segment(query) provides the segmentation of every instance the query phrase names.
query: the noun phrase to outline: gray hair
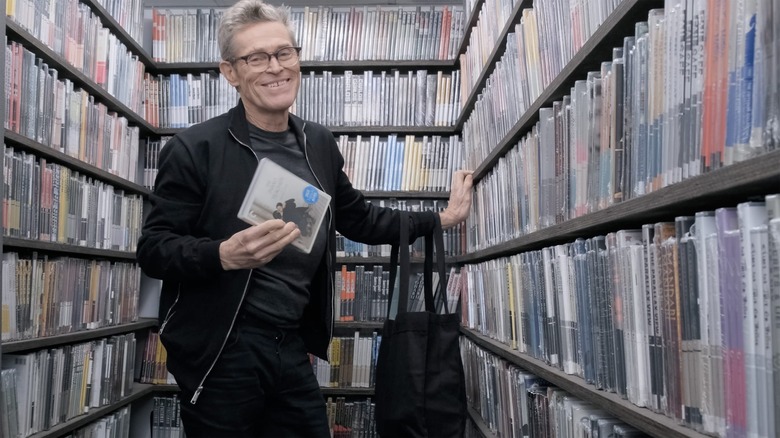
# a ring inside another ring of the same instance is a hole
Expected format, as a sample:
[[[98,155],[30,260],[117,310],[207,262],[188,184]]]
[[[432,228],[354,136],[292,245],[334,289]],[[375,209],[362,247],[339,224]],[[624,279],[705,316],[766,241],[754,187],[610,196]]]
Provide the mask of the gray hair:
[[[268,4],[260,0],[240,0],[225,11],[220,21],[218,32],[218,43],[220,50],[220,55],[223,60],[230,61],[234,60],[237,55],[232,46],[233,39],[236,33],[246,26],[258,23],[269,22],[277,22],[282,24],[288,29],[293,45],[297,45],[291,21],[289,8],[285,6],[276,6]]]

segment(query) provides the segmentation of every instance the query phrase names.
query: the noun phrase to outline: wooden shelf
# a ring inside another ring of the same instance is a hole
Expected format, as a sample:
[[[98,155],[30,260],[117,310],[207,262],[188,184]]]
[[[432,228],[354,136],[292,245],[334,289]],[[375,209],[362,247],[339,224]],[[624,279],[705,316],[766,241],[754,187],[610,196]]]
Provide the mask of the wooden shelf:
[[[119,409],[135,401],[156,393],[174,393],[179,391],[178,386],[174,385],[153,385],[134,383],[132,393],[128,396],[118,402],[105,406],[97,408],[91,408],[89,412],[57,425],[47,430],[32,435],[27,438],[49,438],[58,437],[69,433]]]
[[[374,199],[386,199],[390,198],[401,199],[425,199],[448,200],[450,194],[449,192],[429,191],[362,191],[364,197]]]
[[[548,365],[541,361],[520,353],[499,342],[468,329],[462,328],[462,332],[471,340],[481,347],[545,380],[554,385],[583,400],[588,401],[612,414],[621,420],[653,436],[665,438],[703,438],[707,436],[678,424],[675,420],[654,412],[648,409],[636,406],[614,393],[605,392],[596,389],[577,376],[568,375],[559,369]]]
[[[347,70],[355,72],[372,71],[381,69],[385,69],[405,71],[415,71],[421,69],[429,69],[452,70],[456,69],[457,63],[453,58],[452,60],[376,60],[354,61],[301,61],[301,68],[302,72],[326,70],[332,71],[336,73],[342,73]]]
[[[218,74],[220,71],[218,62],[178,62],[174,63],[164,62],[153,62],[150,67],[157,74],[163,75],[176,74],[190,74],[211,73]]]
[[[59,79],[70,79],[79,87],[105,104],[109,110],[119,113],[128,120],[131,124],[139,127],[142,135],[155,135],[155,129],[145,120],[93,81],[84,74],[69,64],[60,56],[20,26],[10,20],[6,20],[6,35],[10,36],[9,40],[17,41],[30,48],[35,52],[36,56],[44,60],[48,66],[57,70]]]
[[[490,429],[484,421],[480,414],[470,406],[466,409],[468,409],[468,415],[483,438],[498,438],[497,434],[490,430]]]
[[[85,330],[64,334],[18,341],[2,342],[2,353],[4,354],[34,350],[79,342],[95,339],[108,337],[113,335],[134,332],[143,330],[157,326],[157,320],[153,318],[143,318],[135,322],[89,330]]]
[[[343,256],[341,257],[337,257],[336,263],[343,264],[390,264],[390,256]],[[413,264],[424,264],[424,257],[417,257],[410,257],[410,262]]]
[[[6,249],[14,249],[31,250],[75,256],[87,256],[99,259],[108,259],[134,262],[136,259],[135,252],[122,251],[94,248],[60,243],[18,238],[2,236],[2,246],[4,253]]]
[[[415,135],[438,135],[445,136],[459,134],[453,126],[358,126],[346,127],[341,126],[337,127],[326,127],[335,135],[388,135],[392,134]]]
[[[92,10],[101,20],[104,27],[110,30],[115,37],[126,46],[129,51],[137,56],[142,63],[146,66],[148,71],[150,67],[155,65],[151,56],[118,22],[109,13],[106,9],[95,0],[79,0],[83,3],[89,6]]]
[[[56,162],[78,171],[80,173],[102,181],[127,192],[138,194],[144,196],[151,194],[151,190],[101,169],[58,151],[12,131],[4,130],[4,138],[8,144],[16,149],[25,151],[46,159],[51,162]]]
[[[549,227],[492,247],[455,258],[457,263],[476,262],[572,241],[578,237],[589,237],[620,229],[637,228],[644,224],[665,220],[672,220],[675,216],[692,215],[697,212],[733,205],[752,196],[759,196],[780,187],[780,149],[769,153],[688,179],[634,199],[630,199],[602,210]]]
[[[347,397],[351,396],[372,397],[374,394],[374,388],[347,388],[325,387],[321,387],[321,391],[325,397],[332,396],[343,396]]]
[[[404,60],[400,61],[380,60],[378,61],[302,61],[300,65],[303,75],[312,72],[329,71],[333,73],[340,74],[348,70],[357,73],[385,69],[407,71],[415,71],[421,69],[454,70],[457,65],[456,60]],[[152,64],[152,68],[157,74],[219,72],[219,62],[197,62],[193,63],[183,62],[169,63],[159,62]]]
[[[383,322],[379,321],[354,321],[350,322],[336,321],[334,324],[334,331],[344,331],[367,330],[381,330],[383,327]]]
[[[485,0],[477,0],[474,5],[474,9],[471,11],[471,15],[466,23],[463,36],[457,53],[459,54],[465,54],[468,47],[470,37],[473,30],[476,25],[479,18],[479,14],[481,10],[485,3]],[[463,67],[459,65],[459,67]]]
[[[475,107],[476,101],[486,85],[488,79],[495,69],[496,64],[505,51],[507,40],[507,34],[513,31],[516,24],[520,21],[522,9],[529,8],[532,4],[532,0],[519,0],[515,5],[506,24],[501,31],[493,49],[488,57],[484,66],[476,82],[472,87],[469,96],[461,96],[461,113],[455,125],[456,129],[461,132],[466,121]],[[464,36],[464,43],[460,53],[465,54],[468,47]],[[479,11],[475,9],[477,16]],[[475,22],[476,25],[476,18],[472,17]]]
[[[392,134],[407,135],[437,135],[446,136],[460,134],[451,126],[354,126],[338,126],[334,127],[326,127],[334,136],[341,135],[388,135]],[[182,131],[187,128],[159,128],[154,131],[158,135],[174,135]]]
[[[653,8],[663,6],[663,0],[623,0],[599,27],[542,93],[530,106],[484,161],[474,171],[474,182],[485,176],[495,165],[499,158],[516,145],[520,138],[528,132],[538,120],[539,109],[550,106],[555,101],[570,93],[571,88],[576,80],[585,79],[588,71],[598,71],[600,63],[612,59],[612,48],[622,43],[622,37],[634,34],[634,26],[636,22],[646,20],[648,11]],[[462,130],[463,124],[473,108],[474,98],[471,107],[465,107],[455,128]],[[474,94],[479,94],[487,78],[480,78],[479,87],[474,88]],[[499,58],[494,51],[487,66],[493,66]],[[502,54],[506,43],[506,35],[502,34],[502,44],[500,48]],[[530,6],[531,1],[523,0],[517,6],[529,3],[526,7]],[[519,20],[518,16],[513,16],[512,25]],[[518,13],[519,9],[515,8],[514,12]],[[489,67],[491,74],[493,67]]]

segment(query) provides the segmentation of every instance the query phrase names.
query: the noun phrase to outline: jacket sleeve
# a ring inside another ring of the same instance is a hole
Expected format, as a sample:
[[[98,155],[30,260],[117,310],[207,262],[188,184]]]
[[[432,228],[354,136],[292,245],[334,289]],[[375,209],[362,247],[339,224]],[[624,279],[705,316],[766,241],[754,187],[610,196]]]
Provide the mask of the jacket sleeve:
[[[150,277],[176,281],[187,279],[207,278],[223,270],[219,258],[219,246],[222,241],[196,235],[195,228],[203,212],[203,202],[206,190],[206,171],[195,164],[204,161],[193,156],[192,149],[187,147],[177,135],[161,150],[158,175],[156,179],[154,192],[150,197],[150,209],[143,226],[137,249],[137,259],[142,270]]]
[[[415,212],[407,212],[380,206],[373,203],[367,203],[362,193],[354,188],[343,170],[344,160],[334,143],[333,147],[335,156],[334,160],[337,165],[336,173],[335,206],[336,229],[348,239],[372,245],[397,243],[400,236],[400,214],[406,214],[410,216],[409,227],[410,243],[415,241],[418,237],[424,235],[433,230],[437,213],[431,211]]]

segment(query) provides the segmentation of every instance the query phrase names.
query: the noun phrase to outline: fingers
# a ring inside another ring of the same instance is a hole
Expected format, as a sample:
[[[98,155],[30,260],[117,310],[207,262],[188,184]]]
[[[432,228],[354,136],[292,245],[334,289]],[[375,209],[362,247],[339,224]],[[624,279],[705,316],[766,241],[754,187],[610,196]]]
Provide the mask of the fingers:
[[[452,188],[455,190],[470,190],[473,185],[473,171],[467,170],[457,170],[453,175],[453,181]]]
[[[269,253],[278,254],[281,250],[301,235],[295,223],[291,222],[286,223],[281,220],[272,220],[256,226],[251,227],[237,234],[243,243],[243,247],[251,256],[265,256]]]
[[[473,172],[469,170],[458,170],[453,173],[451,189],[447,207],[440,216],[443,229],[454,226],[463,221],[468,217],[471,204],[473,181]]]
[[[220,246],[220,258],[224,269],[243,269],[259,267],[270,262],[288,245],[300,236],[300,231],[294,222],[286,223],[281,220],[271,220],[238,232]]]
[[[460,201],[462,200],[469,201],[473,184],[473,172],[466,170],[458,170],[453,175],[453,180],[451,194],[451,200]]]
[[[243,241],[250,242],[257,242],[262,241],[271,242],[280,240],[284,236],[288,234],[292,231],[297,228],[294,222],[285,222],[280,219],[274,219],[262,223],[262,224],[250,227],[236,234],[236,236],[241,236]]]

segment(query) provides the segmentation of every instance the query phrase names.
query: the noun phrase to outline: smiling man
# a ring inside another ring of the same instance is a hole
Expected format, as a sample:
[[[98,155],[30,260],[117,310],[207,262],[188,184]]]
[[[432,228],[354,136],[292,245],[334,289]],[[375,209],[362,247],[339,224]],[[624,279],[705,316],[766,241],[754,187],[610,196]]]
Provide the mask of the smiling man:
[[[412,239],[431,231],[438,220],[445,229],[466,220],[471,200],[471,172],[455,172],[448,208],[442,212],[403,212],[366,203],[362,194],[354,189],[342,169],[344,162],[332,134],[323,126],[303,120],[289,113],[300,86],[300,51],[293,34],[287,8],[271,6],[258,0],[241,0],[224,12],[218,35],[221,56],[220,71],[239,92],[240,100],[229,112],[180,132],[162,149],[158,174],[136,256],[146,275],[163,280],[160,301],[160,337],[168,352],[168,369],[175,377],[182,393],[181,416],[187,437],[330,437],[325,402],[306,353],[325,358],[333,327],[333,283],[337,231],[352,240],[376,245],[399,241],[401,214],[409,215],[409,233]],[[331,196],[328,210],[309,253],[300,252],[290,245],[302,232],[287,216],[250,227],[236,216],[260,159],[267,157]]]
[[[234,33],[224,60],[220,64],[221,72],[240,94],[245,107],[247,120],[252,124],[267,131],[281,132],[288,130],[288,111],[296,98],[300,84],[300,69],[299,56],[301,48],[296,46],[290,30],[284,22],[270,21],[244,25],[240,32]],[[230,32],[230,29],[223,29],[220,35]]]

